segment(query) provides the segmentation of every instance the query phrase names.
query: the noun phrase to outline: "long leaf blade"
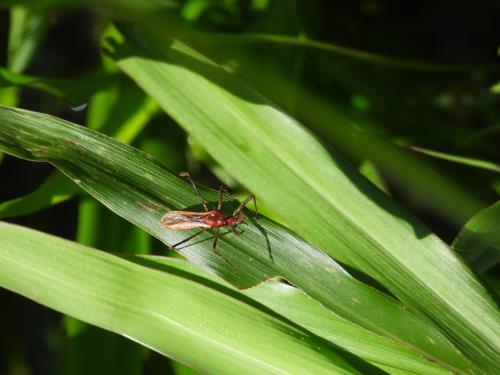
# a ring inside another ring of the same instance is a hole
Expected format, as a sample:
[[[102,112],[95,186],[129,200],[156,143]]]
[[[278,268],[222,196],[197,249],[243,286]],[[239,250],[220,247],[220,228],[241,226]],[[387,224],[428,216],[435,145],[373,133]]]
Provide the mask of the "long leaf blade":
[[[18,226],[0,222],[0,285],[59,311],[90,323],[126,336],[205,373],[228,374],[237,371],[247,374],[273,373],[280,374],[306,371],[312,373],[359,373],[323,341],[277,318],[269,315],[222,290],[198,283],[188,273],[157,271],[90,248]]]
[[[271,209],[283,218],[302,236],[336,259],[359,268],[379,281],[403,301],[428,317],[462,348],[477,365],[495,372],[500,362],[500,316],[492,299],[476,278],[450,250],[421,223],[372,186],[334,153],[327,153],[319,143],[295,121],[278,109],[271,103],[213,63],[184,44],[164,34],[142,30],[140,35],[127,33],[124,44],[116,46],[115,55],[119,66],[129,75],[193,136],[202,143],[209,153],[232,173],[234,177],[259,196]]]
[[[452,245],[453,249],[458,252],[479,272],[484,272],[500,262],[500,233],[499,229],[500,217],[500,200],[488,208],[481,211],[467,222],[457,236]]]
[[[336,315],[298,289],[286,284],[270,280],[251,288],[240,291],[241,292],[276,312],[316,334],[341,347],[391,374],[405,374],[409,373],[424,374],[447,374],[451,372],[436,364],[430,362],[393,342],[371,332]],[[153,267],[166,265],[184,270],[223,285],[228,285],[220,280],[184,261],[170,258],[153,256],[134,256],[131,260],[141,263],[143,258],[146,264]]]
[[[238,237],[227,235],[222,236],[217,249],[237,267],[231,267],[211,251],[211,243],[202,239],[179,250],[188,259],[223,277],[239,287],[247,287],[275,275],[281,275],[334,311],[352,321],[390,338],[454,369],[470,370],[470,366],[443,335],[427,320],[414,314],[386,295],[356,280],[331,259],[281,226],[265,218],[257,220],[248,220],[244,227],[244,233]],[[187,235],[165,230],[160,224],[160,218],[165,210],[191,207],[200,210],[200,205],[194,206],[199,201],[189,185],[141,152],[94,131],[45,115],[22,110],[0,107],[0,148],[12,154],[32,160],[49,161],[54,164],[83,188],[113,211],[167,244],[175,242]],[[216,195],[214,191],[201,190],[209,202],[216,202]]]

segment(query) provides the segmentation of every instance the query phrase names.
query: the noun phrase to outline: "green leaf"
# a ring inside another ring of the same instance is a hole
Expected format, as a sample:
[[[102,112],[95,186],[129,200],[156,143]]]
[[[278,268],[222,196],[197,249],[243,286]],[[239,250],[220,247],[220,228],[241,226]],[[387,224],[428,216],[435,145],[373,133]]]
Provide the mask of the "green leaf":
[[[47,207],[61,203],[71,198],[81,190],[75,184],[70,181],[62,174],[58,172],[54,172],[34,191],[24,196],[0,203],[0,218],[20,216],[35,212]]]
[[[334,314],[316,301],[310,298],[300,290],[289,285],[271,280],[269,280],[252,288],[243,290],[241,292],[277,313],[287,318],[321,337],[392,374],[410,373],[421,374],[441,374],[450,372],[439,365],[430,362],[392,341],[375,334]],[[138,259],[147,259],[146,264],[159,266],[163,264],[183,270],[220,284],[227,286],[229,285],[184,261],[154,256],[142,256]],[[126,259],[137,259],[137,257],[131,257]]]
[[[364,160],[359,167],[359,172],[364,176],[371,182],[381,190],[388,194],[389,194],[388,189],[385,182],[383,178],[377,169],[377,167],[369,160]]]
[[[101,131],[119,140],[124,143],[130,144],[141,132],[147,125],[154,114],[158,112],[157,105],[138,88],[136,84],[127,77],[118,74],[117,69],[113,62],[108,58],[104,56],[102,60],[103,64],[104,75],[109,77],[114,76],[115,78],[110,84],[102,88],[92,96],[87,113],[87,123],[90,128]]]
[[[32,10],[27,7],[21,6],[13,6],[10,12],[10,28],[8,46],[7,67],[12,71],[18,73],[22,72],[28,65],[32,59],[45,34],[48,18],[45,11],[36,10]]]
[[[427,374],[450,374],[449,370],[427,360],[404,347],[360,327],[332,313],[310,298],[301,291],[286,284],[267,282],[245,291],[245,293],[266,306],[306,328],[312,332],[343,348],[391,374],[404,374],[408,373]]]
[[[65,317],[67,340],[65,353],[66,363],[64,371],[67,375],[116,373],[123,374],[139,374],[149,351],[135,343],[109,332],[87,324],[73,318]],[[122,76],[112,84],[96,93],[91,99],[87,111],[87,123],[90,128],[98,129],[126,143],[130,143],[149,122],[152,113],[146,104],[153,102],[142,93],[133,82]],[[79,201],[78,222],[76,240],[80,243],[105,250],[123,253],[149,253],[152,238],[141,229],[127,222],[107,209],[91,198],[87,197]],[[116,73],[116,67],[107,59],[103,59],[103,69],[110,74]]]
[[[500,92],[500,82],[497,82],[497,83],[492,86],[491,85],[490,92],[494,94],[499,94]]]
[[[354,161],[367,160],[372,161],[393,186],[404,191],[410,200],[417,202],[443,217],[449,222],[461,225],[477,212],[486,206],[482,198],[473,195],[444,169],[438,169],[426,160],[399,146],[381,133],[381,126],[367,121],[345,109],[343,105],[327,97],[322,96],[303,86],[294,86],[283,73],[276,69],[270,73],[275,84],[268,85],[267,76],[262,77],[259,60],[243,57],[237,78],[251,83],[253,88],[264,90],[276,103],[283,104],[281,92],[297,91],[299,105],[295,110],[298,119],[309,126],[313,132],[337,151]]]
[[[465,157],[436,151],[418,147],[412,145],[411,149],[417,152],[437,158],[473,167],[487,170],[499,173],[500,171],[500,165],[489,161]]]
[[[110,113],[103,116],[102,110],[95,112],[93,102],[89,111],[89,115],[100,119],[106,119],[99,127],[103,126],[117,139],[127,144],[131,143],[144,128],[157,110],[156,104],[142,93],[128,80],[122,78],[114,81],[112,85],[108,85],[105,91],[101,91],[93,101],[100,100],[104,95],[113,96],[112,100],[101,104],[99,108],[103,108]],[[0,203],[0,218],[11,217],[29,214],[70,199],[81,190],[60,173],[54,173],[38,188],[33,192],[24,196]],[[0,68],[0,72],[12,76],[9,72]],[[12,75],[17,80],[21,79],[22,75]],[[70,93],[68,97],[73,97]]]
[[[500,222],[500,200],[488,208],[481,211],[467,222],[458,235],[452,244],[452,248],[459,253],[479,272],[484,272],[500,262],[500,232],[499,228]]]
[[[457,371],[469,370],[470,366],[443,335],[428,321],[380,292],[354,279],[331,259],[283,227],[263,217],[256,220],[248,213],[249,217],[242,226],[243,232],[238,238],[230,233],[223,233],[216,249],[235,266],[230,266],[220,257],[213,254],[208,235],[181,248],[179,252],[193,262],[223,277],[236,286],[247,287],[274,276],[281,275],[332,310],[354,322],[388,337],[402,345],[406,345]],[[17,109],[0,107],[0,149],[27,159],[49,161],[58,167],[81,187],[115,212],[167,244],[178,242],[189,234],[165,230],[160,223],[161,217],[167,209],[202,209],[199,200],[190,185],[138,150],[84,127],[74,125],[50,116]],[[202,193],[212,206],[216,201],[216,192],[202,189]],[[226,201],[230,212],[237,206],[236,202]]]
[[[476,197],[444,168],[438,170],[426,160],[396,145],[386,136],[382,135],[385,119],[379,119],[372,123],[367,119],[371,116],[359,116],[346,109],[344,104],[334,96],[320,94],[311,90],[308,84],[300,85],[290,79],[292,60],[280,64],[279,60],[282,50],[300,52],[296,50],[280,48],[251,48],[238,44],[237,40],[240,35],[227,35],[228,43],[224,44],[225,35],[220,43],[218,36],[210,33],[201,33],[185,27],[177,27],[174,17],[170,17],[167,22],[155,27],[163,29],[164,24],[175,24],[168,29],[172,35],[184,41],[188,40],[191,47],[205,53],[209,57],[236,72],[237,77],[247,82],[255,89],[266,95],[288,113],[293,113],[295,117],[308,126],[326,142],[352,160],[358,161],[368,159],[377,165],[383,175],[391,181],[391,185],[404,191],[410,200],[419,203],[453,223],[461,225],[479,210],[485,208],[486,204],[481,197]],[[321,75],[327,76],[329,80],[351,91],[353,97],[367,89],[370,94],[367,99],[374,100],[383,97],[384,84],[376,84],[377,76],[370,81],[363,78],[366,65],[340,59],[327,60],[326,55],[319,60],[324,62]],[[375,69],[383,76],[397,74],[393,69]],[[294,93],[296,104],[291,111],[287,99],[290,93]],[[385,111],[393,112],[392,103],[399,98],[394,97],[392,101],[388,100],[385,104]],[[394,115],[386,113],[387,119],[390,123]],[[270,64],[264,65],[264,59],[271,60]],[[346,66],[359,66],[352,70]],[[434,80],[436,76],[432,75],[430,79]],[[382,109],[377,104],[378,112]]]
[[[190,30],[191,38],[195,38],[202,39],[209,43],[223,48],[227,45],[264,44],[275,44],[281,46],[286,46],[306,48],[327,52],[338,56],[385,67],[422,72],[464,72],[479,69],[485,69],[498,70],[498,66],[494,64],[470,65],[437,63],[413,59],[408,59],[400,58],[358,50],[330,43],[287,35],[260,33],[229,34],[217,33],[197,33]]]
[[[490,371],[496,371],[500,362],[500,317],[494,301],[477,279],[447,247],[421,223],[375,188],[348,165],[333,151],[327,152],[316,139],[293,119],[282,112],[273,104],[206,58],[179,41],[159,32],[142,30],[140,34],[127,33],[124,44],[116,45],[114,55],[120,68],[137,82],[170,115],[240,182],[261,199],[299,234],[334,258],[359,269],[376,279],[401,300],[431,320],[479,366]],[[305,284],[299,284],[306,291]]]
[[[71,104],[79,104],[86,101],[97,91],[111,84],[117,79],[115,74],[96,74],[87,77],[71,78],[48,78],[16,73],[12,71],[0,67],[0,88],[9,87],[25,87],[35,89],[64,99]]]
[[[0,223],[0,285],[59,311],[105,329],[121,334],[161,353],[206,373],[223,374],[238,372],[248,374],[305,372],[319,374],[343,373],[348,374],[359,373],[327,343],[304,329],[291,324],[281,317],[272,315],[228,289],[200,282],[199,278],[171,267],[160,272],[105,253],[38,232],[6,223]]]
[[[64,321],[64,325],[66,329],[67,335],[64,345],[65,366],[62,372],[67,375],[110,374],[132,375],[141,374],[144,362],[150,352],[147,348],[122,336],[117,335],[111,331],[107,331],[85,323],[79,320],[65,316]]]

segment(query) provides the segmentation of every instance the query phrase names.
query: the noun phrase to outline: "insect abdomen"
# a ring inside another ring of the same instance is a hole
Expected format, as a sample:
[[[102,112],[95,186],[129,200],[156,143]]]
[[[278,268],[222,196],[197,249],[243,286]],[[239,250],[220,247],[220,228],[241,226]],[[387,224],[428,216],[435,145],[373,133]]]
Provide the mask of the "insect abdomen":
[[[161,225],[167,229],[176,230],[184,230],[193,228],[202,227],[209,228],[210,226],[205,223],[202,215],[187,215],[181,211],[170,211],[161,218]]]

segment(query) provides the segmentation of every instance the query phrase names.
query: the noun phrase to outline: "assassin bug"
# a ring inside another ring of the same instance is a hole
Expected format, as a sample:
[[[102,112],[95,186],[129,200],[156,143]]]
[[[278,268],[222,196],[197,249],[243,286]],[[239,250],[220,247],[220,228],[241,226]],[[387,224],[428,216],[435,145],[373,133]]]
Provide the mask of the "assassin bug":
[[[218,201],[217,208],[209,211],[207,203],[191,178],[189,172],[181,172],[180,176],[188,178],[192,185],[196,193],[202,202],[205,212],[181,211],[171,211],[165,214],[161,219],[161,223],[164,228],[172,230],[185,230],[195,228],[201,228],[201,230],[181,241],[171,246],[173,249],[199,235],[209,229],[215,229],[214,237],[212,248],[213,252],[229,264],[232,265],[227,259],[217,252],[216,247],[220,232],[220,228],[225,226],[230,227],[233,234],[238,235],[241,233],[235,227],[244,221],[246,217],[242,210],[252,199],[254,202],[255,210],[257,216],[257,206],[255,196],[252,194],[242,201],[239,207],[233,211],[232,216],[226,216],[221,212],[222,206],[222,198],[224,192],[232,197],[222,184],[218,193]]]

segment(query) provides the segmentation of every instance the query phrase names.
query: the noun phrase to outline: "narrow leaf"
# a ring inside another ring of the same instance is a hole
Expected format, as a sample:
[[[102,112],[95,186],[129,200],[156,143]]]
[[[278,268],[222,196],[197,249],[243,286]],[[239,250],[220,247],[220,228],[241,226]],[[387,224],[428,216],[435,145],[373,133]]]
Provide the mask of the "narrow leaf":
[[[150,348],[206,373],[219,374],[232,374],[236,373],[255,374],[269,373],[276,374],[305,372],[319,374],[343,373],[348,374],[359,373],[324,341],[276,316],[272,316],[255,307],[228,290],[197,282],[196,278],[187,273],[172,269],[161,272],[129,262],[120,258],[38,232],[17,226],[0,222],[0,285],[68,315],[135,340]]]
[[[500,200],[488,208],[483,210],[469,220],[462,229],[452,244],[452,248],[459,253],[479,272],[484,272],[500,262]]]
[[[13,72],[4,68],[0,67],[0,88],[5,87],[23,87],[37,90],[59,97],[63,98],[71,104],[80,104],[87,101],[94,93],[112,83],[117,79],[116,75],[108,74],[97,74],[92,76],[77,78],[48,78],[22,74]]]
[[[29,214],[48,207],[54,205],[61,203],[73,197],[80,189],[62,174],[58,172],[54,172],[34,191],[24,196],[0,203],[0,218],[19,216]]]
[[[20,73],[26,68],[31,61],[43,38],[47,29],[48,19],[47,12],[42,10],[33,10],[24,6],[15,6],[11,8],[10,16],[10,25],[8,46],[7,67],[14,72]]]
[[[316,301],[310,298],[300,290],[289,285],[271,280],[269,280],[252,288],[240,291],[265,306],[325,339],[382,369],[392,374],[450,374],[448,370],[434,363],[430,362],[390,340],[375,334],[334,314]],[[180,269],[220,284],[227,286],[222,280],[207,273],[182,260],[155,256],[128,257],[127,259],[141,263],[141,259],[145,259],[144,264],[160,267],[166,265]]]
[[[441,152],[414,146],[412,146],[411,149],[417,152],[437,158],[457,163],[487,170],[499,173],[500,171],[500,165],[489,161],[472,158],[465,157]]]
[[[327,152],[317,140],[299,124],[280,110],[273,104],[206,58],[179,41],[155,30],[141,30],[140,34],[127,33],[125,43],[112,46],[118,65],[140,85],[170,115],[205,147],[207,151],[239,181],[252,191],[298,233],[334,258],[362,270],[380,282],[401,300],[430,319],[479,366],[495,372],[500,362],[500,315],[491,297],[476,278],[448,248],[420,222],[371,185],[334,152]]]
[[[350,320],[392,339],[452,368],[470,369],[469,365],[450,343],[427,319],[415,314],[386,295],[356,280],[331,259],[283,227],[263,217],[257,219],[247,212],[248,218],[241,226],[243,233],[237,237],[230,233],[223,233],[216,249],[235,266],[229,266],[221,257],[214,255],[211,249],[211,236],[207,235],[179,249],[182,254],[191,261],[223,277],[236,286],[247,287],[276,275],[281,275],[334,311]],[[166,244],[174,243],[192,234],[166,230],[161,226],[160,217],[169,209],[183,209],[204,210],[190,185],[141,152],[94,131],[45,115],[22,110],[0,107],[0,149],[27,159],[49,161],[59,168],[80,186],[116,213],[140,227]],[[202,189],[202,193],[212,207],[217,200],[215,191]],[[238,203],[227,201],[228,212],[232,212]]]

